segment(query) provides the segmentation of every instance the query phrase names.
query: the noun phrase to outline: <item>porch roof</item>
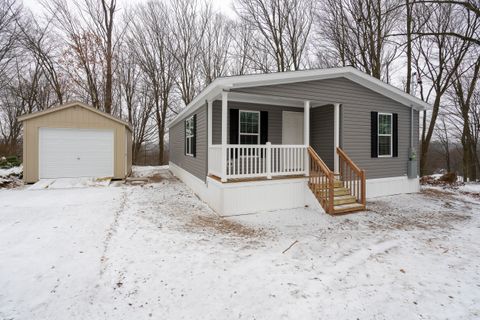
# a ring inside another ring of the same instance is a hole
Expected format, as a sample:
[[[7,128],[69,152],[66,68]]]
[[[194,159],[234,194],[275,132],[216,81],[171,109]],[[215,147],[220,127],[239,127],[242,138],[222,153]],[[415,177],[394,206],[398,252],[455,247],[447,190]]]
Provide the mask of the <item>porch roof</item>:
[[[221,77],[216,79],[189,103],[185,109],[181,112],[169,123],[169,127],[174,125],[178,122],[187,114],[195,110],[204,105],[205,101],[214,100],[218,98],[222,91],[227,91],[234,89],[299,82],[328,79],[343,77],[359,84],[369,89],[392,99],[402,104],[417,110],[428,110],[432,107],[427,103],[397,88],[354,68],[350,67],[345,67],[297,71],[281,72],[265,74],[257,74],[237,76]],[[271,97],[269,103],[277,99],[279,104],[297,104],[301,100],[281,97]]]

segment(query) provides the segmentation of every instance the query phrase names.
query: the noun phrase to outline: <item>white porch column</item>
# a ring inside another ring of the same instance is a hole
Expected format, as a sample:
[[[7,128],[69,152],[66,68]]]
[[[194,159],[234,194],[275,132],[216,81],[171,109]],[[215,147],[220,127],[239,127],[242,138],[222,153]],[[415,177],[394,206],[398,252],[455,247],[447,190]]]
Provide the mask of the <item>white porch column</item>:
[[[208,101],[207,102],[207,160],[208,162],[207,173],[210,174],[211,153],[210,150],[211,150],[212,142],[212,101],[210,100]]]
[[[208,145],[209,149],[211,147],[213,143],[212,130],[212,101],[210,100],[208,101],[207,102],[207,109],[208,117],[207,122],[208,126],[207,127],[208,141]]]
[[[307,148],[310,146],[310,110],[311,104],[310,106],[310,101],[304,101],[304,134],[305,156],[304,165],[305,171],[305,175],[308,176],[309,174],[309,160]]]
[[[334,172],[337,173],[339,172],[339,156],[337,152],[337,149],[340,145],[340,104],[335,102],[334,107]]]
[[[227,172],[226,167],[227,169],[226,157],[227,159],[227,152],[226,148],[227,142],[227,122],[228,100],[228,92],[224,91],[222,91],[222,136],[221,134],[222,149],[221,174],[222,172],[221,180],[222,182],[226,182],[227,180],[226,176]]]

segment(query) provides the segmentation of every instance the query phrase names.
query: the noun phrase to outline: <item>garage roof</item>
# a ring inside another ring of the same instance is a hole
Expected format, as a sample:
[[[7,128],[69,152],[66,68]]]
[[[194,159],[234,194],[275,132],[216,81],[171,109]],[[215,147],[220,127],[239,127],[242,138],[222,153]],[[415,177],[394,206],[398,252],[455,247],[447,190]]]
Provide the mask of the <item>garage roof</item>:
[[[23,115],[17,118],[19,121],[23,121],[27,120],[52,113],[58,111],[77,106],[84,108],[99,115],[124,125],[131,131],[132,131],[131,127],[129,123],[116,117],[92,107],[78,101],[73,101],[68,103],[54,107],[41,111]]]

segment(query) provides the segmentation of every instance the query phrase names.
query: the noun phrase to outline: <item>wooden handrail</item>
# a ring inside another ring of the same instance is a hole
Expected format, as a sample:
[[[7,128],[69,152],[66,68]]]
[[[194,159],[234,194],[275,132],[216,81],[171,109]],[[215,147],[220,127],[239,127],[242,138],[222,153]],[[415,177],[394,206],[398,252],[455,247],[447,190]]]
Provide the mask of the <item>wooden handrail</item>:
[[[323,161],[318,155],[313,148],[309,146],[307,150],[310,157],[310,164],[309,185],[317,199],[327,213],[334,213],[334,182],[335,178],[334,174]]]
[[[362,171],[353,161],[341,148],[337,147],[337,153],[338,153],[340,158],[342,158],[358,173],[360,173]]]
[[[349,188],[351,192],[356,198],[358,202],[365,206],[366,204],[366,175],[364,170],[360,169],[346,153],[342,149],[337,147],[336,151],[339,156],[339,162],[340,178],[342,182],[344,187]]]

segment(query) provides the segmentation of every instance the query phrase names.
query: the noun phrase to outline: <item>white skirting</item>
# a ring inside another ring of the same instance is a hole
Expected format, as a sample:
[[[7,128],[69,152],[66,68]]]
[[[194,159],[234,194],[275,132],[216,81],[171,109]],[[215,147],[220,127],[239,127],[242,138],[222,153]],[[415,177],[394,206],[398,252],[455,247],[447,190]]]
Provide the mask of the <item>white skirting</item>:
[[[420,191],[420,187],[419,178],[411,179],[406,176],[402,176],[398,177],[394,177],[375,179],[366,179],[366,193],[367,199],[375,197],[384,196],[407,193],[414,193]]]
[[[172,173],[180,179],[188,186],[204,201],[214,210],[219,214],[223,216],[227,216],[267,211],[296,208],[310,206],[322,211],[323,210],[314,197],[307,185],[307,178],[297,178],[250,182],[222,183],[214,179],[207,177],[206,183],[171,162],[170,163],[170,169]]]
[[[297,208],[308,206],[324,212],[307,185],[307,178],[298,178],[247,182],[223,183],[211,178],[207,177],[205,182],[181,168],[170,162],[170,169],[172,173],[184,182],[188,186],[204,201],[221,216],[228,216],[267,211]],[[409,179],[405,177],[391,177],[393,178],[373,179],[367,180],[367,198],[404,193],[418,192],[420,190],[419,179]]]

